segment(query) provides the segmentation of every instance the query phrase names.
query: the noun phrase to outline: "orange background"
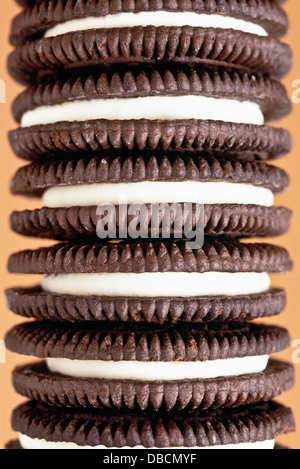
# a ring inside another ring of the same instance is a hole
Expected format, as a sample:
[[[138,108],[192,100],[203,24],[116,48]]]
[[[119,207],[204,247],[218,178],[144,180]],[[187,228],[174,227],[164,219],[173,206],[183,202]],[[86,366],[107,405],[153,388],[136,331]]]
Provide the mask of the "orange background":
[[[36,279],[28,278],[21,276],[11,276],[6,273],[6,265],[9,254],[19,249],[34,248],[50,243],[43,241],[23,238],[9,231],[8,217],[11,211],[15,209],[22,210],[26,208],[37,208],[38,201],[31,201],[16,197],[12,197],[9,192],[9,181],[16,170],[23,163],[14,156],[7,142],[7,131],[16,125],[11,117],[10,108],[13,99],[22,88],[14,83],[7,73],[6,68],[6,58],[10,50],[8,39],[11,19],[16,15],[19,9],[13,0],[7,0],[2,4],[0,20],[0,79],[5,80],[7,88],[7,104],[0,104],[0,156],[1,160],[0,183],[0,212],[1,222],[0,235],[1,239],[0,258],[0,312],[1,316],[0,327],[0,339],[2,339],[9,328],[22,321],[7,310],[3,292],[5,288],[15,285],[28,285],[36,283]],[[286,327],[291,331],[291,348],[279,356],[290,362],[297,349],[292,348],[292,342],[300,337],[300,244],[299,240],[300,224],[300,104],[294,104],[293,114],[279,123],[291,131],[294,141],[293,152],[275,163],[287,170],[291,177],[291,186],[287,192],[276,197],[277,204],[285,205],[293,209],[294,213],[292,228],[288,234],[282,237],[272,240],[272,242],[288,247],[295,262],[294,272],[290,275],[274,277],[273,285],[286,287],[288,294],[288,304],[287,308],[282,316],[271,318],[268,322]],[[11,383],[11,373],[15,365],[28,361],[28,359],[7,352],[6,359],[6,364],[0,364],[0,448],[4,449],[5,442],[16,437],[10,426],[10,417],[12,409],[19,403],[25,401],[14,392]],[[289,15],[291,28],[289,34],[285,39],[292,46],[294,53],[294,68],[284,81],[291,98],[294,90],[292,86],[293,81],[300,78],[300,32],[299,28],[300,12],[300,0],[289,0],[284,7]],[[295,364],[296,372],[296,387],[278,399],[283,403],[293,408],[298,428],[295,433],[282,437],[280,441],[294,449],[300,449],[300,405],[299,392],[300,364]],[[300,360],[300,351],[297,355]]]

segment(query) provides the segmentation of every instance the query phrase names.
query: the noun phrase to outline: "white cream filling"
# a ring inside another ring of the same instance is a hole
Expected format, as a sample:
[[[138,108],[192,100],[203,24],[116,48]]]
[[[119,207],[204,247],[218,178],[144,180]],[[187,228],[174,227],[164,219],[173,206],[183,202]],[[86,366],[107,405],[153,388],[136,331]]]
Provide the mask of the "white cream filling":
[[[34,439],[27,436],[23,434],[19,434],[19,441],[23,449],[32,450],[37,450],[56,449],[60,450],[83,449],[113,450],[128,449],[148,449],[142,446],[137,446],[133,448],[126,447],[122,448],[109,448],[101,445],[93,447],[89,446],[85,446],[81,447],[74,443],[60,442],[50,442],[43,439]],[[266,440],[268,441],[249,443],[232,444],[228,445],[217,445],[209,447],[199,448],[201,447],[180,447],[158,448],[150,448],[153,449],[162,449],[173,450],[180,449],[184,450],[195,449],[195,450],[202,449],[246,449],[244,450],[251,449],[263,450],[267,449],[270,450],[274,449],[275,445],[275,440]]]
[[[166,382],[170,381],[179,380],[211,379],[220,377],[239,376],[257,373],[260,373],[266,369],[270,357],[266,355],[264,356],[254,356],[247,357],[215,360],[202,362],[198,361],[192,362],[179,361],[169,362],[154,362],[122,361],[116,362],[112,361],[88,360],[72,360],[60,358],[46,358],[48,368],[51,372],[76,378],[95,379],[145,381],[149,382],[160,381]]]
[[[146,181],[148,182],[126,183],[108,183],[82,184],[67,186],[52,187],[45,192],[43,196],[43,206],[50,207],[62,207],[98,205],[107,203],[108,204],[120,205],[125,198],[127,204],[143,204],[184,203],[207,204],[248,204],[268,206],[272,206],[274,202],[274,196],[271,190],[265,188],[248,184],[244,184],[223,182],[205,182],[193,181],[171,182],[160,182]]]
[[[255,23],[232,17],[223,16],[218,14],[206,14],[191,12],[180,12],[154,11],[152,12],[145,12],[133,13],[127,12],[97,17],[89,17],[70,20],[56,25],[45,32],[44,37],[54,37],[68,33],[94,29],[101,29],[120,28],[140,26],[146,27],[150,25],[155,27],[166,26],[170,27],[175,26],[183,27],[185,26],[209,28],[232,29],[261,36],[268,36],[267,31],[261,26]]]
[[[245,295],[259,293],[269,290],[271,283],[270,276],[266,273],[245,272],[239,273],[215,272],[197,273],[175,272],[167,272],[165,273],[99,273],[67,274],[44,276],[41,282],[41,287],[45,291],[57,294],[115,297],[144,297],[148,298],[163,297],[170,297],[179,298],[205,296],[214,296],[223,295],[228,296]]]
[[[184,96],[154,96],[131,98],[120,98],[81,100],[77,100],[51,106],[41,106],[24,113],[21,120],[21,127],[27,127],[38,125],[46,125],[61,122],[79,122],[102,119],[111,120],[138,120],[142,119],[155,120],[169,120],[173,121],[180,120],[198,119],[258,125],[264,125],[264,116],[258,104],[254,102],[192,95]]]

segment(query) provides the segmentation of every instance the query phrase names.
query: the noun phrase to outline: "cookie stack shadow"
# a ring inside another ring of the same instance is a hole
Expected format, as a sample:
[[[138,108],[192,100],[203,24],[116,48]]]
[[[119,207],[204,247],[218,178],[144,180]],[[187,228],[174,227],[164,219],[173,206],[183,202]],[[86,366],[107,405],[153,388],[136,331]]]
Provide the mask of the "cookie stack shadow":
[[[289,131],[271,123],[289,114],[291,106],[281,79],[288,73],[292,62],[291,48],[282,39],[289,26],[283,7],[277,0],[260,1],[126,0],[103,1],[19,0],[22,9],[12,23],[10,40],[14,47],[7,64],[12,77],[24,85],[24,90],[15,100],[11,109],[18,126],[8,134],[12,148],[17,157],[26,161],[12,178],[11,193],[37,199],[37,210],[15,211],[11,216],[11,229],[23,236],[49,239],[49,247],[12,253],[7,264],[10,273],[37,275],[37,286],[11,288],[5,293],[10,311],[27,320],[6,333],[6,347],[17,354],[34,357],[33,362],[13,370],[13,388],[27,400],[12,412],[12,426],[20,438],[7,444],[8,449],[112,448],[181,449],[273,449],[279,437],[294,430],[293,411],[276,400],[294,385],[294,366],[275,356],[289,347],[289,331],[261,320],[284,313],[287,292],[271,283],[269,275],[290,273],[293,264],[289,252],[271,239],[288,232],[292,214],[288,208],[276,205],[274,196],[289,187],[289,175],[271,160],[284,156],[292,149]]]

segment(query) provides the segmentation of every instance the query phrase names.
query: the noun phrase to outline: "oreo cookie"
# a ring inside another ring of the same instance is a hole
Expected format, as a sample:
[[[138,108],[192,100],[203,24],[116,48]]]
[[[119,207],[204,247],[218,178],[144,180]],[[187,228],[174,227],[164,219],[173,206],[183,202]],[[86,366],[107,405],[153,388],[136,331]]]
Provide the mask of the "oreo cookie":
[[[294,431],[295,425],[293,415],[290,409],[275,402],[249,406],[237,409],[219,410],[190,414],[138,414],[126,413],[122,415],[102,412],[80,412],[76,410],[61,410],[54,407],[50,407],[33,402],[20,405],[13,413],[12,420],[13,428],[21,434],[20,440],[23,448],[37,449],[45,446],[52,449],[59,448],[98,447],[99,449],[124,448],[183,448],[187,449],[196,448],[215,448],[231,445],[236,449],[253,447],[260,448],[274,448],[274,439],[284,434]]]
[[[285,12],[274,1],[254,4],[248,1],[241,5],[237,0],[229,5],[221,1],[215,2],[172,1],[164,2],[144,1],[91,3],[85,0],[79,4],[61,2],[40,2],[30,5],[14,19],[11,32],[11,41],[16,47],[9,58],[9,71],[21,83],[34,83],[44,79],[45,75],[63,73],[74,68],[81,69],[93,66],[111,66],[124,63],[130,66],[137,64],[178,63],[191,65],[200,64],[206,67],[221,67],[282,77],[289,71],[292,61],[292,55],[289,46],[280,41],[279,37],[287,32],[288,22]]]
[[[201,15],[209,14],[212,22],[215,14],[219,15],[221,20],[228,17],[242,19],[246,22],[256,24],[267,30],[267,33],[275,37],[283,36],[288,30],[288,19],[283,9],[279,7],[277,3],[269,0],[263,4],[255,4],[247,0],[242,5],[237,1],[233,1],[230,6],[219,0],[213,2],[206,0],[200,3],[188,0],[176,0],[159,2],[150,0],[142,2],[137,1],[125,2],[121,0],[113,2],[104,2],[91,4],[85,0],[80,1],[80,7],[74,8],[73,3],[55,5],[53,0],[47,0],[47,6],[45,0],[32,3],[26,2],[30,9],[25,9],[14,20],[11,33],[11,41],[14,45],[23,39],[41,35],[47,30],[60,23],[65,24],[71,20],[91,17],[103,19],[109,15],[119,15],[131,13],[132,20],[136,21],[135,14],[142,18],[138,13],[149,12],[158,13],[157,17],[163,16],[158,12],[180,13],[189,12]],[[40,13],[43,13],[43,21],[40,20]],[[173,13],[172,17],[177,18]]]
[[[178,68],[174,71],[167,69],[159,70],[107,71],[99,75],[77,76],[59,81],[54,80],[47,84],[29,88],[16,98],[13,107],[13,114],[21,126],[10,132],[10,141],[13,149],[19,157],[31,160],[68,157],[83,154],[109,150],[170,151],[205,151],[218,155],[234,156],[238,154],[249,159],[267,159],[282,155],[290,149],[290,136],[284,129],[264,125],[267,121],[277,119],[289,113],[291,106],[285,90],[281,84],[266,77],[218,71],[214,72]]]
[[[182,237],[186,223],[190,219],[190,229],[196,231],[200,224],[205,235],[224,235],[228,237],[275,236],[285,233],[290,225],[291,211],[283,207],[273,207],[274,194],[285,190],[290,182],[288,176],[283,170],[262,163],[219,160],[213,157],[194,156],[182,154],[171,157],[151,155],[109,156],[59,162],[35,163],[19,169],[11,183],[11,189],[14,194],[29,196],[41,196],[43,208],[31,211],[13,212],[11,219],[11,228],[19,234],[61,240],[72,240],[97,239],[98,236],[120,238],[125,227],[130,238],[128,227],[136,221],[142,228],[135,230],[134,237]],[[108,227],[114,227],[113,233],[109,234]]]
[[[218,320],[233,320],[252,319],[281,313],[285,305],[285,292],[271,287],[268,273],[282,273],[290,271],[292,263],[286,249],[267,244],[250,244],[207,238],[203,248],[191,249],[185,241],[171,242],[113,242],[80,245],[64,244],[33,251],[25,251],[12,255],[9,260],[9,272],[44,275],[40,287],[7,290],[8,305],[16,313],[27,317],[74,322],[89,321],[146,322],[150,323],[207,322]]]
[[[16,391],[25,396],[52,405],[66,407],[84,407],[153,410],[189,410],[240,406],[272,399],[292,387],[294,380],[293,365],[268,359],[270,355],[280,352],[289,346],[289,334],[285,329],[251,323],[214,324],[193,326],[161,327],[115,326],[111,324],[98,326],[94,324],[66,325],[43,322],[32,322],[14,327],[6,336],[5,342],[9,350],[24,355],[30,355],[45,361],[19,367],[14,371],[13,380]]]

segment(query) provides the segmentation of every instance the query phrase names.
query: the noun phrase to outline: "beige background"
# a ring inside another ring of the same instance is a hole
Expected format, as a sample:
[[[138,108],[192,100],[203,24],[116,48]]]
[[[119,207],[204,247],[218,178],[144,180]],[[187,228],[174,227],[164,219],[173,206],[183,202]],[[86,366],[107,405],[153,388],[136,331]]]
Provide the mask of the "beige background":
[[[7,310],[3,292],[5,288],[14,285],[30,285],[34,281],[30,278],[8,276],[6,272],[6,266],[8,255],[15,250],[38,247],[42,245],[49,244],[39,240],[29,240],[13,234],[9,230],[8,219],[10,212],[14,209],[36,208],[37,202],[25,200],[17,197],[12,197],[9,193],[9,181],[16,169],[23,163],[15,157],[9,147],[7,140],[7,131],[15,126],[10,113],[11,102],[21,88],[12,81],[6,72],[6,58],[10,50],[8,37],[11,19],[20,10],[13,0],[5,0],[2,4],[0,19],[0,79],[5,80],[7,87],[7,104],[0,104],[0,154],[1,160],[0,183],[0,210],[1,224],[0,235],[1,239],[0,260],[0,312],[1,316],[0,329],[0,339],[3,339],[5,332],[16,323],[23,322]],[[299,240],[300,222],[300,105],[295,103],[293,113],[279,124],[289,127],[294,139],[293,153],[275,163],[287,170],[291,176],[291,186],[287,193],[277,196],[277,204],[287,205],[294,210],[293,226],[289,234],[273,241],[289,248],[295,262],[294,272],[290,275],[274,277],[274,285],[286,287],[288,294],[288,305],[284,315],[274,318],[269,322],[287,327],[290,331],[292,339],[291,344],[300,337],[300,245]],[[6,442],[15,436],[10,427],[10,417],[12,409],[20,402],[24,400],[15,394],[11,384],[11,372],[15,365],[23,363],[29,360],[7,352],[6,364],[0,364],[0,448],[3,449]],[[296,79],[300,79],[300,31],[299,27],[300,13],[300,0],[289,0],[285,6],[290,18],[291,30],[286,39],[293,47],[295,58],[294,68],[285,81],[290,97],[294,91],[292,84]],[[288,445],[294,449],[300,449],[300,405],[299,392],[300,362],[295,364],[297,379],[295,388],[281,397],[280,401],[292,407],[298,424],[298,430],[293,434],[280,438],[281,442]],[[293,358],[300,358],[300,353],[292,347],[280,356],[289,361]]]

